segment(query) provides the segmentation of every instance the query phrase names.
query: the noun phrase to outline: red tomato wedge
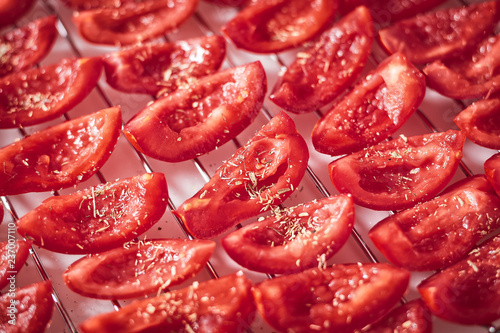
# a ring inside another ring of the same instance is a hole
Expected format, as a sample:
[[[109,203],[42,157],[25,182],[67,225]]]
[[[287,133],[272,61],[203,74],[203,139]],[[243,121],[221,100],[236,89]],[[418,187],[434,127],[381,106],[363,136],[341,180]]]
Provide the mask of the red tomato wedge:
[[[255,62],[220,72],[204,77],[190,84],[188,89],[180,89],[175,92],[157,100],[134,116],[125,126],[123,130],[126,137],[138,150],[151,157],[168,162],[178,162],[191,159],[211,151],[237,136],[241,132],[252,123],[262,106],[266,92],[267,85],[265,72],[260,62]]]
[[[257,53],[268,53],[277,52],[296,47],[316,37],[332,23],[337,12],[338,0],[313,0],[309,1],[297,0],[271,0],[267,1],[259,1],[242,9],[235,17],[222,27],[222,31],[238,48]]]
[[[375,323],[364,328],[361,332],[364,333],[387,333],[391,332],[412,333],[432,333],[433,323],[431,314],[424,302],[420,299],[415,299],[394,309],[383,318]]]
[[[65,6],[69,8],[77,11],[81,11],[85,10],[103,8],[117,8],[125,4],[131,4],[129,3],[140,2],[135,0],[122,0],[118,1],[112,0],[60,0]]]
[[[15,0],[2,0],[0,3],[0,16],[2,19],[0,22],[0,28],[6,27],[15,23],[19,19],[27,13],[32,8],[36,1],[37,0],[23,0],[19,1]]]
[[[117,7],[105,7],[87,10],[76,13],[73,18],[75,24],[81,36],[89,42],[99,44],[122,45],[127,45],[139,43],[159,36],[175,29],[191,17],[195,11],[198,5],[198,0],[146,0],[138,2],[130,1],[126,1],[122,3]]]
[[[52,251],[71,254],[80,254],[97,253],[111,249],[135,238],[146,231],[159,220],[166,210],[168,195],[166,180],[162,173],[148,173],[117,181],[105,183],[66,195],[51,197],[43,201],[42,204],[19,219],[17,223],[19,234],[31,240],[37,245]]]
[[[467,325],[489,325],[494,321],[500,318],[500,279],[499,275],[500,259],[500,237],[496,236],[472,251],[460,261],[435,274],[418,284],[418,290],[426,304],[434,315],[449,321]]]
[[[131,93],[142,93],[154,95],[160,95],[167,94],[181,87],[187,87],[199,78],[212,73],[219,69],[225,56],[225,41],[221,35],[203,37],[169,43],[151,43],[133,47],[109,54],[103,57],[105,73],[108,84],[118,90]]]
[[[458,114],[453,120],[456,124],[472,142],[485,147],[493,149],[500,149],[500,98],[493,98],[491,99],[479,100],[475,102]]]
[[[414,17],[397,22],[390,26],[379,31],[380,39],[383,45],[391,53],[400,51],[406,54],[411,62],[418,64],[422,64],[458,55],[468,49],[472,48],[490,34],[496,26],[500,16],[500,3],[495,0],[466,6],[444,9],[430,13],[420,14]]]
[[[453,189],[433,199],[392,215],[381,221],[370,230],[369,236],[373,242],[390,262],[398,266],[411,270],[423,271],[428,270],[437,270],[458,260],[470,251],[482,237],[500,227],[500,200],[484,175],[478,175],[453,185]]]
[[[271,216],[232,232],[221,239],[221,243],[231,258],[241,265],[249,269],[270,274],[279,274],[296,272],[317,266],[323,267],[327,260],[345,244],[353,228],[354,222],[354,206],[351,198],[345,194],[310,202],[276,212]]]
[[[217,170],[214,176],[192,197],[183,202],[174,212],[183,222],[192,235],[197,238],[213,238],[241,222],[273,208],[280,204],[293,193],[300,183],[306,171],[309,154],[305,141],[298,132],[292,119],[281,111],[251,139]]]
[[[30,126],[54,119],[73,108],[83,100],[95,87],[102,71],[102,63],[99,57],[94,58],[70,59],[64,59],[59,63],[37,68],[29,69],[24,71],[11,74],[0,79],[0,117],[0,128],[10,128]]]
[[[51,15],[34,21],[22,27],[10,31],[4,34],[0,38],[0,47],[1,51],[0,62],[0,77],[15,72],[31,67],[44,58],[49,53],[53,46],[58,35],[57,26],[57,16]]]
[[[119,106],[101,110],[101,111],[65,122],[35,133],[25,138],[0,149],[0,195],[11,195],[30,192],[39,192],[57,190],[73,186],[78,183],[86,180],[96,173],[107,160],[114,149],[120,134],[121,124],[121,112]]]
[[[29,240],[15,240],[14,235],[9,233],[7,241],[0,243],[0,289],[2,289],[10,283],[14,278],[24,265],[28,257],[32,242]]]
[[[500,196],[500,153],[497,153],[485,161],[484,165],[485,173],[488,179],[492,185],[498,195]]]
[[[48,326],[52,317],[54,305],[52,294],[52,286],[50,281],[44,281],[11,291],[7,292],[0,297],[0,331],[6,333],[29,332],[44,332]],[[12,306],[13,302],[17,303],[14,310]]]
[[[104,299],[124,299],[145,296],[152,293],[159,293],[171,286],[177,285],[192,277],[201,270],[210,258],[215,248],[215,242],[202,240],[164,239],[166,240],[155,239],[128,243],[124,246],[83,258],[72,264],[63,275],[65,284],[75,292],[90,297]]]
[[[355,81],[364,67],[370,53],[374,35],[372,19],[367,7],[361,6],[339,21],[331,28],[323,33],[318,41],[312,46],[304,51],[297,54],[297,59],[289,66],[287,70],[278,80],[269,98],[277,105],[290,112],[299,113],[311,112],[331,102]]]
[[[410,275],[408,271],[385,264],[359,264],[335,265],[326,269],[313,268],[300,273],[283,276],[262,282],[256,285],[253,290],[258,311],[267,322],[274,328],[283,332],[328,332],[351,333],[378,319],[390,311],[392,307],[396,305],[407,289]]]
[[[217,279],[200,283],[196,282],[188,287],[163,294],[159,296],[137,301],[123,307],[118,311],[98,315],[83,322],[80,326],[82,332],[143,332],[232,332],[245,331],[253,320],[255,309],[251,291],[252,283],[240,272]]]
[[[316,123],[312,133],[312,142],[317,151],[334,156],[351,153],[380,142],[386,139],[402,126],[415,111],[423,100],[426,86],[424,77],[416,67],[411,64],[403,54],[397,53],[381,62],[379,66],[362,80]]]
[[[356,204],[376,210],[397,210],[410,208],[419,202],[425,201],[433,197],[446,186],[453,176],[462,157],[462,152],[465,136],[461,131],[450,130],[446,132],[421,135],[407,138],[403,136],[397,139],[379,144],[336,160],[329,164],[330,177],[333,183],[340,193],[351,193]]]

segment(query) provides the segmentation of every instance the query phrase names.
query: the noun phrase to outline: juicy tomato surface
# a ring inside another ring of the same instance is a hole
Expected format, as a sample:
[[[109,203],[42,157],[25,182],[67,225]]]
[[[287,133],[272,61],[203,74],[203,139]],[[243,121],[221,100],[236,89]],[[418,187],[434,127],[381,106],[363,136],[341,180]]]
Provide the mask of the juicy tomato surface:
[[[297,59],[289,66],[287,70],[278,80],[269,98],[277,105],[290,112],[299,113],[312,112],[332,101],[356,80],[366,63],[371,50],[374,32],[372,19],[367,7],[361,6],[339,21],[331,28],[323,33],[318,41],[312,46],[306,50],[297,54]]]
[[[220,278],[200,283],[196,282],[190,286],[182,289],[172,291],[158,296],[136,301],[123,307],[118,311],[102,314],[89,319],[80,325],[81,332],[140,332],[144,331],[151,332],[236,332],[245,331],[253,320],[255,313],[255,307],[252,297],[251,287],[253,283],[240,272]]]
[[[4,34],[0,38],[0,48],[2,51],[0,58],[0,77],[15,72],[28,68],[32,66],[41,60],[49,53],[53,46],[58,35],[57,26],[57,16],[51,15],[34,21],[22,27],[10,31]]]
[[[201,78],[197,81],[190,84],[188,89],[180,89],[159,99],[136,114],[125,126],[123,131],[128,140],[139,150],[150,157],[169,162],[178,162],[191,159],[211,151],[234,138],[253,122],[261,108],[265,97],[267,84],[265,71],[260,62],[254,62],[249,64],[220,72]]]
[[[119,7],[106,7],[87,10],[76,13],[73,18],[80,34],[84,39],[92,43],[100,44],[121,45],[127,45],[139,43],[159,36],[173,30],[179,26],[192,16],[198,5],[198,0],[147,0],[138,2],[132,1],[126,1],[121,3]]]
[[[11,74],[0,79],[0,117],[0,128],[10,128],[30,126],[53,119],[70,110],[84,99],[96,85],[102,71],[102,62],[99,57],[94,58],[64,59],[59,63],[37,68],[29,69],[24,71]]]
[[[253,291],[258,311],[267,322],[274,328],[283,332],[311,332],[315,331],[328,332],[352,332],[373,322],[385,315],[396,305],[407,289],[409,281],[410,273],[403,269],[394,267],[388,264],[359,264],[335,265],[324,269],[312,268],[303,272],[279,277],[259,283],[254,287]]]
[[[309,1],[295,0],[271,0],[267,1],[259,1],[242,9],[235,17],[222,27],[222,31],[238,48],[257,53],[268,53],[277,52],[296,47],[305,42],[314,38],[318,35],[332,23],[337,12],[338,0],[313,0]]]
[[[92,9],[107,8],[118,8],[123,5],[132,3],[140,1],[132,0],[122,0],[118,1],[112,0],[60,0],[63,4],[69,8],[74,10],[81,11]]]
[[[219,68],[225,57],[226,44],[222,36],[214,35],[169,43],[150,43],[133,47],[109,54],[103,57],[107,83],[114,88],[123,92],[136,93],[142,93],[154,95],[161,95],[170,93],[180,87],[187,87],[200,77],[213,73]]]
[[[433,199],[392,215],[381,221],[370,230],[369,237],[377,247],[391,263],[407,269],[420,271],[440,269],[445,266],[458,260],[470,251],[482,237],[500,227],[500,200],[484,175],[477,175],[452,185],[453,189]]]
[[[423,70],[426,75],[429,87],[446,96],[451,98],[460,99],[479,98],[488,96],[500,90],[500,34],[487,38],[483,41],[473,50],[462,55],[448,59],[442,60],[437,60],[425,66]]]
[[[121,112],[119,107],[112,107],[56,125],[40,131],[0,149],[0,164],[3,166],[0,171],[0,195],[11,195],[30,192],[39,192],[57,190],[73,186],[89,178],[96,173],[107,160],[114,149],[120,134],[121,124]]]
[[[330,177],[334,185],[340,193],[351,193],[356,204],[376,210],[397,210],[409,208],[419,202],[425,201],[433,197],[446,186],[453,176],[462,157],[462,152],[465,136],[462,131],[451,130],[444,132],[408,137],[401,136],[400,138],[378,144],[331,162],[329,166]]]
[[[315,124],[312,134],[312,142],[317,151],[334,156],[351,153],[380,142],[390,136],[405,123],[418,107],[424,98],[426,85],[424,76],[416,67],[411,64],[403,54],[397,53],[381,62],[379,66],[362,80]]]
[[[29,255],[29,251],[32,243],[30,240],[16,240],[8,238],[11,240],[0,243],[0,289],[2,289],[9,284],[9,278],[17,274],[21,270]],[[9,233],[9,238],[11,235]]]
[[[271,216],[232,232],[220,240],[228,255],[241,265],[249,269],[271,274],[279,274],[296,272],[317,266],[324,266],[327,260],[345,244],[353,228],[354,222],[354,207],[352,199],[346,195],[341,195],[310,202],[276,212]]]
[[[493,98],[476,101],[457,115],[454,119],[454,121],[459,128],[464,132],[468,139],[477,144],[492,149],[500,149],[500,98]]]
[[[222,164],[211,179],[192,197],[183,202],[174,212],[183,222],[192,235],[197,238],[213,238],[241,222],[273,208],[280,204],[293,193],[300,183],[306,171],[309,154],[306,142],[298,132],[292,119],[281,111],[251,139],[234,153],[232,157]]]
[[[165,239],[155,239],[144,241],[132,242],[120,247],[104,252],[82,258],[71,265],[63,275],[64,281],[71,290],[88,297],[104,299],[124,299],[144,296],[154,293],[159,293],[171,286],[177,285],[192,277],[201,270],[210,258],[215,248],[215,242],[203,240]]]
[[[461,260],[424,280],[418,286],[418,290],[426,304],[434,315],[448,321],[468,325],[489,325],[494,321],[500,318],[500,279],[499,275],[500,259],[500,236],[496,236],[472,251]]]
[[[497,153],[489,158],[489,159],[485,161],[484,165],[485,173],[488,179],[494,188],[497,194],[500,196],[500,153]]]
[[[41,205],[29,212],[17,221],[18,233],[27,238],[33,240],[34,244],[55,252],[74,254],[82,254],[102,252],[113,248],[133,239],[146,231],[160,219],[166,209],[168,196],[166,180],[162,173],[149,173],[99,185],[67,195],[54,196],[43,201]]]
[[[25,287],[17,289],[13,292],[8,292],[0,296],[0,331],[6,333],[31,332],[44,332],[48,326],[52,317],[54,305],[52,294],[52,285],[50,281],[44,281],[29,285]],[[9,306],[11,306],[12,302],[16,302],[16,306],[17,312],[13,314],[9,311]]]
[[[411,18],[399,21],[390,26],[379,31],[380,40],[387,50],[392,53],[400,51],[406,54],[412,63],[421,64],[458,55],[464,51],[475,46],[492,32],[498,21],[500,13],[500,3],[496,1],[490,1],[462,7],[444,9],[430,13],[424,13]]]
[[[18,19],[25,15],[33,6],[36,0],[19,0],[21,1],[13,0],[2,0],[0,3],[0,16],[2,19],[0,22],[0,28],[8,26],[15,23]]]
[[[415,299],[405,304],[398,306],[380,320],[375,323],[364,328],[361,332],[364,333],[387,333],[391,332],[398,333],[432,333],[432,328],[433,326],[431,313],[425,304],[421,299]]]

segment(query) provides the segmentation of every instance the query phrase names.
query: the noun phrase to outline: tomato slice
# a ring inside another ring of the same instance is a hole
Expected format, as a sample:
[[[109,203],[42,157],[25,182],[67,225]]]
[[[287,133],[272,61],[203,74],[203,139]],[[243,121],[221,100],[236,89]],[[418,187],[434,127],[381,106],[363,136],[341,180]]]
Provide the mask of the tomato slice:
[[[29,251],[31,247],[32,242],[29,240],[15,240],[11,234],[8,234],[8,241],[0,243],[0,289],[2,289],[10,283],[10,279],[14,276],[21,270],[25,263],[29,255]]]
[[[0,195],[11,195],[30,192],[39,192],[55,190],[69,187],[86,180],[96,173],[107,160],[114,149],[120,134],[121,124],[121,112],[119,107],[113,107],[50,127],[0,149],[0,164],[4,167],[0,168]]]
[[[1,51],[0,62],[0,77],[15,72],[31,67],[44,58],[49,53],[53,46],[58,35],[57,26],[57,16],[51,15],[31,22],[25,26],[12,30],[4,34],[0,38],[0,47]]]
[[[157,100],[134,116],[125,126],[123,131],[128,140],[139,150],[150,157],[170,162],[178,162],[194,158],[211,151],[232,139],[244,130],[256,117],[262,106],[266,92],[266,74],[260,62],[254,62],[249,64],[220,72],[204,77],[190,84],[188,89],[180,89],[175,92]]]
[[[303,43],[316,37],[333,22],[338,6],[338,0],[313,0],[309,1],[295,0],[269,0],[267,1],[259,1],[242,9],[232,20],[222,27],[222,31],[238,48],[257,53],[268,53],[277,52],[296,47]]]
[[[461,260],[426,279],[419,284],[418,291],[433,314],[443,319],[453,322],[468,325],[488,325],[500,318],[500,280],[498,270],[500,263],[500,236],[496,236],[472,251]]]
[[[426,85],[424,77],[416,67],[412,65],[402,53],[396,53],[382,62],[375,70],[370,73],[360,82],[317,122],[312,133],[312,142],[317,151],[334,156],[351,153],[380,142],[386,139],[402,126],[418,107],[424,98]]]
[[[106,7],[106,1],[104,7],[82,11],[75,14],[73,18],[80,34],[87,41],[98,44],[127,45],[138,43],[154,38],[173,30],[190,18],[195,11],[198,5],[198,0],[146,0],[138,2],[132,1],[126,1],[122,3],[117,7]]]
[[[390,311],[393,306],[399,301],[407,289],[410,275],[408,271],[385,264],[359,264],[335,265],[324,269],[314,268],[302,272],[267,280],[256,285],[253,290],[258,311],[267,322],[274,328],[283,332],[311,332],[315,331],[328,332],[351,332],[375,321]]]
[[[392,215],[381,221],[370,230],[369,236],[373,242],[390,262],[405,269],[422,271],[439,269],[458,260],[470,251],[482,237],[500,227],[500,200],[484,175],[478,175],[465,180],[454,185],[452,190],[433,199]]]
[[[118,1],[112,0],[60,0],[65,6],[71,9],[78,11],[82,11],[91,9],[108,8],[117,8],[124,4],[130,4],[128,3],[139,2],[135,0],[122,0]]]
[[[409,208],[419,202],[425,201],[433,197],[441,191],[452,178],[462,157],[462,152],[465,136],[461,131],[450,130],[446,132],[421,135],[407,138],[403,136],[397,139],[381,143],[336,160],[329,164],[330,177],[333,183],[340,193],[351,193],[356,204],[376,210],[396,210]]]
[[[135,238],[146,231],[159,220],[166,210],[168,195],[167,186],[164,175],[160,173],[152,173],[137,176],[91,187],[71,194],[51,197],[43,201],[42,204],[18,220],[18,231],[22,236],[33,240],[34,244],[56,252],[72,254],[80,254],[97,253],[111,249]]]
[[[170,93],[180,87],[187,87],[200,77],[211,74],[217,70],[224,60],[226,47],[224,37],[217,35],[203,37],[169,43],[150,43],[129,48],[107,55],[103,57],[105,73],[108,84],[118,90],[130,93],[142,93],[154,95],[161,95]]]
[[[15,23],[19,19],[25,15],[35,4],[36,0],[24,0],[20,1],[14,0],[2,0],[0,3],[0,16],[2,19],[0,22],[0,28],[6,27]]]
[[[174,212],[183,222],[192,235],[197,238],[213,238],[241,222],[273,208],[280,204],[293,193],[298,186],[306,171],[309,154],[305,141],[298,132],[292,119],[281,111],[251,139],[242,147],[237,150],[229,160],[222,164],[211,179],[192,197],[183,202]]]
[[[44,332],[47,328],[53,314],[54,302],[52,296],[52,286],[50,281],[43,281],[18,289],[11,289],[0,297],[0,331],[6,333],[29,332]],[[16,313],[12,307],[13,302],[16,303],[15,307]]]
[[[136,301],[123,307],[118,311],[98,315],[83,322],[80,326],[81,332],[144,332],[231,332],[244,331],[253,320],[255,312],[255,306],[253,302],[251,290],[252,283],[240,272],[220,278],[200,283],[196,282],[188,287],[163,294],[159,296]]]
[[[318,200],[276,212],[271,216],[232,232],[221,239],[221,243],[231,258],[241,265],[249,269],[265,273],[276,274],[288,273],[301,271],[316,266],[324,266],[326,261],[344,245],[353,229],[354,221],[354,207],[352,199],[346,195],[339,195]]]
[[[99,57],[94,58],[72,59],[65,59],[58,63],[39,68],[35,68],[11,74],[0,79],[0,92],[0,128],[10,128],[30,126],[53,119],[70,110],[82,101],[92,90],[96,85],[102,71],[102,63]]]
[[[366,63],[371,50],[374,32],[372,19],[367,7],[361,6],[339,21],[331,28],[323,33],[318,41],[312,46],[306,50],[297,54],[297,59],[289,66],[287,70],[278,80],[269,98],[277,105],[290,112],[299,113],[311,112],[325,105],[333,100],[338,96],[356,80]]]
[[[397,22],[390,26],[379,31],[380,39],[383,45],[392,53],[400,51],[406,54],[412,63],[421,64],[458,55],[468,49],[472,48],[486,37],[491,34],[498,21],[500,13],[500,3],[496,1],[490,1],[471,5],[445,9],[430,13],[420,14],[414,17]]]
[[[498,195],[500,196],[500,153],[497,153],[485,161],[484,165],[485,173],[488,179],[492,185]]]

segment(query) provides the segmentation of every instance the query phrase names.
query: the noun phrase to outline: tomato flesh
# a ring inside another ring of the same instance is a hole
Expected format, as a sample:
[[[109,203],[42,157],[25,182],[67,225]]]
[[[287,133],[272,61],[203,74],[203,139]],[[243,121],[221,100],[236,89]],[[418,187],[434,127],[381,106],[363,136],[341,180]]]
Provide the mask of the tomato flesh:
[[[24,0],[20,1],[12,0],[3,0],[0,4],[0,16],[2,19],[0,22],[0,28],[6,27],[15,23],[19,19],[25,15],[35,4],[36,0]]]
[[[485,173],[488,179],[492,185],[498,195],[500,196],[500,153],[497,153],[492,156],[487,160],[485,161],[484,165]]]
[[[32,242],[29,240],[15,240],[10,238],[13,235],[9,234],[9,239],[10,240],[0,243],[0,289],[2,289],[9,284],[9,279],[16,275],[23,267],[29,255],[29,251],[31,247]]]

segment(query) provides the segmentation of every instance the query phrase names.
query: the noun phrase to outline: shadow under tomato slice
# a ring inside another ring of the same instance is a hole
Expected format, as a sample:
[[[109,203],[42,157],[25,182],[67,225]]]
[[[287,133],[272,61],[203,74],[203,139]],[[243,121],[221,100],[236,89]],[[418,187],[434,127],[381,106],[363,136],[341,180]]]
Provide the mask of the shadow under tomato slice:
[[[0,289],[2,289],[11,282],[7,279],[16,275],[23,267],[29,255],[29,251],[31,247],[32,242],[29,240],[24,240],[20,239],[16,240],[8,238],[11,240],[0,243]]]
[[[327,260],[339,250],[344,245],[352,231],[354,223],[354,206],[351,198],[346,195],[339,195],[310,202],[280,211],[262,220],[245,226],[232,232],[221,239],[221,243],[231,258],[241,265],[249,269],[270,274],[280,274],[296,272],[317,266],[324,266]]]
[[[183,202],[174,212],[183,222],[191,234],[197,238],[213,238],[248,218],[256,216],[279,205],[295,191],[306,171],[309,154],[305,140],[299,134],[292,119],[282,111],[277,116],[273,117],[246,145],[240,148],[216,171],[214,176],[192,197]]]
[[[167,185],[164,175],[160,173],[147,173],[138,176],[98,185],[67,195],[54,196],[43,201],[41,205],[29,212],[17,221],[18,233],[27,238],[33,240],[34,244],[55,252],[73,254],[85,254],[102,252],[121,245],[137,237],[149,229],[159,220],[166,210],[168,197]]]
[[[492,156],[485,161],[484,165],[485,173],[488,179],[492,185],[498,195],[500,196],[500,153],[497,153]]]
[[[102,63],[99,57],[94,58],[64,59],[59,63],[14,73],[0,79],[0,119],[0,128],[12,128],[36,125],[55,118],[70,110],[82,101],[95,87],[102,71]]]
[[[446,132],[428,134],[410,137],[404,137],[381,143],[336,160],[330,163],[329,168],[330,177],[334,185],[340,193],[350,193],[356,203],[362,206],[376,210],[397,210],[410,208],[419,202],[423,202],[437,195],[449,182],[457,169],[462,156],[462,152],[465,136],[462,131],[450,130]]]
[[[151,43],[129,48],[104,56],[103,60],[107,83],[114,88],[124,92],[149,94],[157,96],[170,93],[181,87],[187,87],[199,78],[213,73],[220,67],[225,57],[226,49],[225,41],[222,36],[214,35],[168,43]]]
[[[338,0],[313,0],[309,1],[295,0],[271,0],[258,2],[242,9],[235,17],[222,27],[222,31],[238,48],[257,53],[268,53],[277,52],[296,47],[316,37],[333,22],[337,11]]]
[[[263,104],[267,85],[265,72],[260,62],[254,62],[249,64],[220,72],[201,78],[191,84],[185,89],[180,89],[175,92],[157,100],[142,110],[125,125],[123,131],[128,140],[140,151],[149,156],[161,160],[171,162],[178,162],[191,159],[211,151],[234,138],[253,122]]]
[[[299,113],[312,112],[332,101],[338,96],[356,80],[367,61],[370,53],[374,35],[372,18],[367,8],[362,6],[357,8],[321,35],[319,40],[311,47],[297,54],[297,58],[279,78],[269,98],[272,102],[290,112]]]
[[[107,160],[113,151],[120,134],[121,124],[121,112],[119,107],[112,107],[53,126],[35,133],[0,149],[0,195],[12,195],[30,192],[39,192],[57,190],[70,187],[86,180],[96,173]]]
[[[391,310],[401,299],[408,287],[410,273],[403,269],[394,267],[388,264],[359,264],[334,265],[324,269],[314,268],[298,273],[282,276],[261,282],[254,287],[253,291],[258,311],[270,326],[280,331],[307,332],[317,331],[349,333],[361,328],[379,319]]]
[[[136,301],[123,307],[116,311],[98,315],[83,322],[80,326],[81,332],[99,332],[104,333],[137,331],[158,332],[230,332],[245,331],[250,326],[255,314],[255,306],[253,302],[251,290],[252,283],[240,272],[234,274],[200,283],[196,282],[190,286],[182,289],[172,291],[158,296]]]

